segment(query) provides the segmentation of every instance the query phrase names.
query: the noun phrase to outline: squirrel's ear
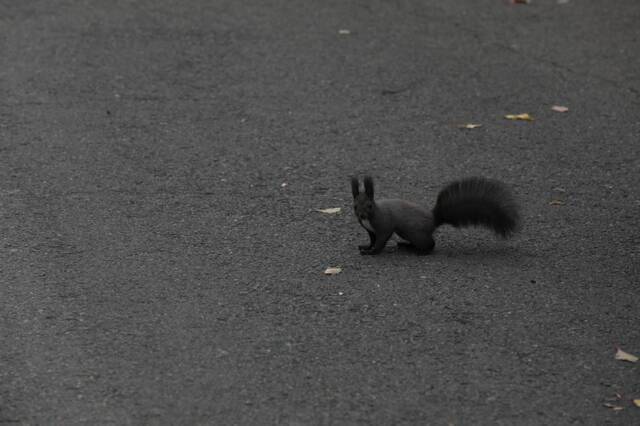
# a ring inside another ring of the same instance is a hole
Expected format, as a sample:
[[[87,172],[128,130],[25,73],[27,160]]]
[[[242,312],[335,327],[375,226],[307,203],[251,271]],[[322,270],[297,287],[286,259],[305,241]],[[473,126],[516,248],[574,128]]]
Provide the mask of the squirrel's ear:
[[[356,198],[359,194],[359,182],[357,178],[355,177],[351,177],[351,186],[353,197]]]
[[[374,199],[374,187],[372,178],[369,176],[365,176],[364,181],[365,192],[368,198],[372,200]]]

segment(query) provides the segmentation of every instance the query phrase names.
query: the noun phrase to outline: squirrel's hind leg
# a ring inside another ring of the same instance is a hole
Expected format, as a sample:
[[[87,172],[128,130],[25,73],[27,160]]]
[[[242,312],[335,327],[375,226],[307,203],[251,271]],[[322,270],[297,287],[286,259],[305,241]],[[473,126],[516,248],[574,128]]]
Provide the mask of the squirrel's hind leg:
[[[416,253],[420,255],[426,255],[432,252],[435,246],[435,241],[431,235],[426,235],[418,237],[414,236],[411,238],[409,246],[411,246]]]

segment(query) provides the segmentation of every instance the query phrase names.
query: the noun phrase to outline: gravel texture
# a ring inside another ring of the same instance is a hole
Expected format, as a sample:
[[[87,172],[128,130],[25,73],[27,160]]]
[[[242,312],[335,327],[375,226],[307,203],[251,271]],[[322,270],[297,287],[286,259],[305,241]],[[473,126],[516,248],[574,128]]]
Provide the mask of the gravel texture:
[[[640,365],[614,360],[615,346],[640,356],[640,188],[640,1],[534,0],[528,6],[496,0],[321,1],[223,0],[6,1],[0,2],[0,422],[30,424],[224,424],[228,425],[431,424],[435,425],[640,424],[640,411],[629,399],[640,398]],[[440,228],[435,253],[421,258],[392,245],[380,256],[360,256],[356,246],[368,240],[351,213],[350,174],[372,173],[380,196],[405,198],[431,207],[441,186],[461,176],[481,175],[506,181],[519,197],[525,225],[517,238],[503,242],[484,230]],[[505,120],[504,114],[533,115],[533,122]],[[327,215],[315,210],[342,206],[341,214]],[[334,265],[344,269],[331,277],[322,272]],[[553,105],[568,106],[566,114],[550,110]],[[467,123],[483,124],[474,130],[458,128]]]

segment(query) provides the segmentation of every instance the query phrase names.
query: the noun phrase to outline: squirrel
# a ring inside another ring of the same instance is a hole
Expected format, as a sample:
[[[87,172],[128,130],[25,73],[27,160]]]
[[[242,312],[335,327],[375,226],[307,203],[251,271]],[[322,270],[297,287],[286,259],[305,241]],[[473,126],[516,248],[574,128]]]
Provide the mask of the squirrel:
[[[520,227],[519,207],[508,187],[500,181],[477,177],[466,178],[450,183],[439,192],[434,209],[430,211],[414,203],[399,199],[387,199],[375,200],[373,179],[368,175],[364,179],[364,193],[360,193],[359,182],[356,177],[351,177],[351,185],[354,202],[354,211],[359,223],[368,233],[371,243],[358,246],[362,255],[374,255],[380,253],[394,232],[408,243],[398,243],[409,246],[419,254],[428,254],[433,251],[435,244],[433,233],[440,225],[449,224],[455,227],[468,226],[483,226],[492,230],[500,237],[507,238],[514,234]]]

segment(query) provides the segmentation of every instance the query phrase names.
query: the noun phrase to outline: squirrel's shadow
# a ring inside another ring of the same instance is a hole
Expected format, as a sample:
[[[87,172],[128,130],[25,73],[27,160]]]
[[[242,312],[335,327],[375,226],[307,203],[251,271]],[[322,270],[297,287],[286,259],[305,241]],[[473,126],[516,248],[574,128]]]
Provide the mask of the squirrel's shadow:
[[[497,244],[476,245],[471,247],[467,246],[466,247],[449,245],[444,245],[436,246],[434,250],[426,255],[418,252],[412,247],[400,241],[397,245],[388,247],[385,251],[385,255],[394,255],[406,258],[422,258],[426,259],[433,258],[452,258],[465,259],[476,258],[479,260],[486,259],[484,260],[504,259],[517,260],[526,257],[532,257],[532,255],[523,251],[520,247],[496,243]]]

